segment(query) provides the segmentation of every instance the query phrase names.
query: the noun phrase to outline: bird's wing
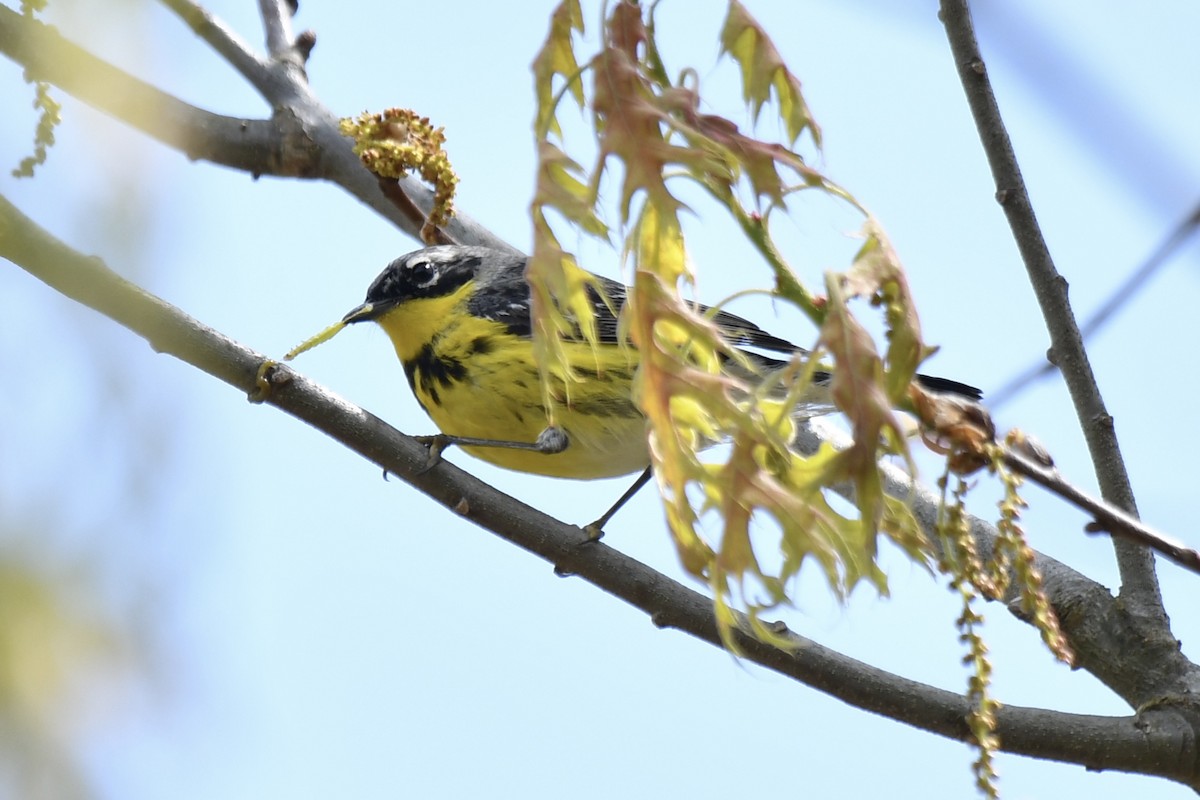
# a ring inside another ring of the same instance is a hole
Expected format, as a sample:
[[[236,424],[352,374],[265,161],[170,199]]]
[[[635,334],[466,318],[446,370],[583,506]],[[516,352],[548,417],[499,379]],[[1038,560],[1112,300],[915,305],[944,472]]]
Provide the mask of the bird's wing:
[[[515,256],[497,263],[487,274],[481,274],[476,278],[487,287],[488,291],[477,291],[469,302],[470,311],[475,315],[504,324],[510,334],[527,338],[531,335],[531,292],[524,274],[525,260]],[[804,349],[784,339],[774,336],[752,322],[733,314],[698,304],[694,307],[700,313],[708,315],[732,344],[739,347],[749,347],[787,355],[807,353]],[[590,286],[587,291],[594,311],[598,338],[601,343],[612,344],[619,342],[618,316],[626,301],[628,289],[619,282],[600,276],[595,276],[602,293]],[[927,388],[976,400],[982,396],[980,390],[972,386],[947,379],[918,374],[915,379]],[[759,353],[743,351],[744,356],[756,370],[766,371],[783,366],[784,362]],[[813,377],[820,384],[830,379],[828,371],[819,370]]]
[[[480,272],[476,278],[478,286],[468,302],[468,309],[473,315],[504,324],[507,332],[516,336],[527,338],[531,335],[531,291],[524,274],[525,259],[517,257],[500,263],[487,272]]]
[[[701,304],[695,304],[696,312],[710,317],[728,340],[736,346],[757,348],[787,354],[806,352],[803,348],[769,333],[754,323],[726,311],[714,311],[711,307]],[[618,337],[618,318],[597,293],[591,292],[592,302],[596,317],[598,334],[602,342],[616,342]],[[618,313],[626,301],[627,287],[610,279],[597,276],[603,290]]]
[[[526,337],[531,334],[530,288],[525,278],[523,260],[515,260],[498,265],[488,274],[479,275],[480,284],[486,284],[487,291],[477,291],[470,301],[470,311],[476,315],[504,324],[511,334]],[[805,351],[793,343],[772,335],[748,320],[724,311],[715,311],[710,307],[698,303],[695,307],[699,313],[708,315],[733,345],[789,354]],[[610,345],[619,341],[618,316],[626,301],[628,288],[616,281],[602,276],[594,276],[601,291],[590,286],[587,290],[594,314],[599,341]]]

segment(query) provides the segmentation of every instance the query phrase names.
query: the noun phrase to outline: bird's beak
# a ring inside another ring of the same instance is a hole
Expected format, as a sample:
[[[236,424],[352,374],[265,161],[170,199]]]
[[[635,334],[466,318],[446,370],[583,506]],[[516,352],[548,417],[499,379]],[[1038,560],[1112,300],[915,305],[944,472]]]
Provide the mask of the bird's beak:
[[[369,302],[358,306],[345,315],[342,320],[343,324],[347,325],[365,321],[371,321],[376,319],[388,309],[388,306]]]

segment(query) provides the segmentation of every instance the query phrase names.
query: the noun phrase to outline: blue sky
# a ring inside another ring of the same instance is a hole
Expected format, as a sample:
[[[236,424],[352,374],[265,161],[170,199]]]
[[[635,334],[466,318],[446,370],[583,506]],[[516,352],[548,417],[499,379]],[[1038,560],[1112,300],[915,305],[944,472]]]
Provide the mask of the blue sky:
[[[111,607],[145,615],[160,641],[149,687],[104,688],[78,727],[85,760],[106,797],[697,797],[809,795],[964,797],[971,792],[968,749],[850,708],[676,633],[657,631],[643,615],[467,524],[312,430],[165,356],[11,267],[0,271],[1,362],[13,380],[0,411],[24,426],[0,425],[0,498],[8,515],[46,520],[57,551],[99,558]],[[992,389],[1045,352],[1047,337],[1001,212],[932,3],[747,2],[798,74],[827,141],[820,165],[878,215],[908,268],[928,340],[942,348],[927,370]],[[278,355],[351,309],[386,262],[417,245],[332,186],[248,176],[188,160],[70,101],[59,145],[37,181],[0,180],[1,190],[47,228],[215,328],[264,353]],[[1078,312],[1091,310],[1192,208],[1200,165],[1193,138],[1200,116],[1190,97],[1200,63],[1193,41],[1200,11],[1179,1],[1142,8],[1024,2],[980,4],[981,43],[1040,220]],[[444,125],[461,184],[458,205],[512,243],[527,247],[532,186],[531,63],[552,3],[307,3],[296,23],[319,34],[308,72],[314,90],[337,114],[408,105]],[[1093,343],[1090,351],[1147,521],[1186,540],[1192,528],[1183,430],[1197,387],[1193,370],[1197,246],[1190,244]],[[953,595],[922,572],[888,553],[892,598],[856,594],[844,609],[805,579],[790,624],[806,636],[921,681],[962,689]],[[142,3],[102,19],[89,3],[63,3],[57,19],[66,34],[194,104],[229,115],[264,116],[261,101],[167,10]],[[300,359],[298,369],[410,433],[431,432],[381,331],[356,327]],[[1128,713],[1095,679],[1054,664],[1030,630],[993,608],[987,619],[1001,701],[1098,714]],[[715,110],[744,122],[729,64],[713,68],[723,4],[675,2],[661,8],[664,49],[673,66],[695,65]],[[1004,796],[1183,797],[1188,790],[1160,781],[1002,756],[999,765]],[[996,413],[1042,440],[1068,477],[1094,488],[1081,436],[1062,384],[1048,379]],[[777,228],[808,281],[847,263],[857,221],[831,204],[803,199]],[[1026,526],[1035,547],[1112,586],[1116,573],[1107,541],[1082,535],[1083,516],[1032,488]],[[580,484],[505,473],[453,452],[450,459],[563,520],[590,520],[622,490],[623,481]],[[770,282],[731,230],[702,215],[688,232],[705,301]],[[654,497],[645,492],[609,528],[608,543],[671,574],[680,573]],[[1196,578],[1167,563],[1159,569],[1185,652],[1200,632],[1192,609]],[[814,332],[763,300],[733,308],[804,344]],[[253,3],[225,0],[208,6],[256,45],[262,38]],[[13,164],[27,149],[32,117],[0,129],[0,153]],[[0,88],[9,108],[32,96],[6,61]],[[617,257],[588,245],[586,266],[617,277]]]

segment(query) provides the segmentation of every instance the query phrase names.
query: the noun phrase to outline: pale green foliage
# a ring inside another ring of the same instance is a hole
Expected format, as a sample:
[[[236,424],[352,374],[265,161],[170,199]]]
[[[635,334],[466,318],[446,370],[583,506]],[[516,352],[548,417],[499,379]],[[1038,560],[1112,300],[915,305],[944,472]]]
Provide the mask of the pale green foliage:
[[[574,260],[561,246],[545,214],[548,208],[589,235],[607,239],[609,231],[597,209],[601,175],[620,179],[616,211],[635,274],[621,324],[639,355],[636,398],[647,419],[653,465],[668,522],[683,566],[712,587],[717,620],[727,643],[743,609],[756,636],[782,642],[761,619],[763,611],[792,603],[788,592],[806,561],[814,563],[839,598],[864,581],[886,593],[886,577],[876,561],[878,536],[885,535],[920,565],[945,571],[964,600],[960,632],[973,674],[967,695],[975,708],[969,721],[979,754],[975,770],[981,791],[994,795],[995,703],[987,693],[991,671],[973,603],[980,594],[991,597],[1012,570],[1048,643],[1061,655],[1067,654],[1018,526],[1016,484],[987,448],[994,438],[989,422],[912,383],[919,364],[933,351],[922,340],[914,299],[882,227],[846,192],[808,165],[793,149],[806,130],[819,148],[821,137],[797,81],[766,34],[740,3],[731,0],[718,41],[740,70],[743,99],[755,121],[771,112],[787,131],[787,144],[762,141],[721,116],[704,113],[695,70],[672,81],[654,38],[654,10],[629,1],[609,4],[598,50],[585,59],[576,56],[575,39],[584,29],[579,2],[568,0],[558,6],[534,71],[538,108],[535,126],[540,159],[532,211],[536,247],[529,273],[535,292],[537,354],[544,377],[569,381],[561,340],[581,334],[593,343],[591,315]],[[680,295],[692,278],[680,216],[683,205],[672,185],[679,180],[699,185],[724,208],[774,274],[776,296],[802,310],[819,328],[817,354],[766,380],[722,368],[740,357],[714,324]],[[938,547],[926,536],[905,503],[884,494],[878,460],[892,454],[912,465],[899,407],[917,415],[928,441],[951,456],[947,464],[964,473],[990,464],[1010,491],[1001,515],[1002,540],[986,566],[975,552],[959,502],[946,513]],[[792,270],[770,236],[769,222],[791,193],[805,188],[822,192],[863,213],[863,245],[846,272],[826,274],[821,294],[813,291]],[[791,408],[810,385],[817,358],[832,366],[831,398],[851,426],[854,444],[840,451],[827,446],[808,458],[793,450]],[[555,114],[567,94],[591,112],[598,155],[588,169],[569,156]],[[888,345],[883,353],[850,309],[857,299],[881,310]],[[854,486],[856,510],[848,514],[826,497],[831,485]],[[729,442],[728,455],[717,463],[699,458],[699,446],[714,439]],[[699,529],[700,516],[715,510],[722,521],[716,535]]]
[[[883,497],[878,471],[879,446],[907,458],[905,438],[895,414],[920,360],[927,355],[903,274],[879,226],[866,217],[863,247],[847,275],[829,275],[823,297],[810,291],[784,261],[769,234],[768,219],[796,189],[813,188],[859,206],[787,146],[754,138],[723,117],[704,113],[692,73],[671,81],[653,37],[653,19],[642,6],[625,1],[611,5],[599,50],[581,64],[572,45],[583,27],[579,4],[566,1],[554,12],[547,40],[534,64],[540,161],[533,208],[535,247],[529,273],[535,289],[537,351],[544,374],[555,380],[570,379],[559,341],[581,333],[590,339],[590,308],[566,291],[584,284],[546,219],[547,208],[596,237],[609,235],[596,210],[599,176],[607,169],[620,176],[617,216],[629,232],[623,246],[637,269],[622,325],[639,352],[638,401],[648,420],[655,470],[678,551],[686,569],[712,584],[718,604],[739,593],[742,582],[752,578],[761,599],[745,607],[752,615],[788,601],[787,585],[811,557],[837,594],[844,597],[864,578],[882,592],[887,581],[875,562],[875,538],[881,529],[918,560],[928,560],[929,546],[903,504]],[[773,270],[780,296],[805,311],[821,329],[820,348],[840,366],[832,387],[834,399],[850,419],[858,445],[805,458],[788,447],[794,430],[789,410],[810,384],[815,360],[796,360],[786,385],[776,377],[771,388],[721,370],[724,362],[740,358],[712,323],[681,297],[680,288],[692,279],[679,214],[683,207],[670,185],[675,180],[693,181],[726,207]],[[731,3],[719,40],[741,71],[745,99],[756,118],[770,107],[780,112],[793,145],[806,130],[820,142],[797,82],[758,23],[737,3]],[[592,112],[599,155],[587,170],[566,154],[555,118],[557,104],[568,93]],[[858,296],[883,305],[891,343],[882,357],[847,305]],[[765,570],[750,532],[755,516],[772,519],[780,532],[781,567]],[[835,482],[852,482],[858,489],[859,513],[847,515],[828,503],[824,489]],[[706,463],[697,456],[699,443],[726,440],[732,447],[723,464]],[[715,509],[725,523],[718,538],[702,536],[697,525],[701,513]],[[695,508],[688,487],[697,487],[705,501]]]

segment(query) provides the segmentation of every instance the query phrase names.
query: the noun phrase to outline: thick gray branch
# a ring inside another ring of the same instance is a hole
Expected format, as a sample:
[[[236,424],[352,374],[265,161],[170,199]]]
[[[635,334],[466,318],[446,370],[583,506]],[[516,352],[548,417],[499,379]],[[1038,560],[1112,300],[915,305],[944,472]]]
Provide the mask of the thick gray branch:
[[[275,368],[265,401],[310,424],[457,513],[555,565],[556,572],[574,574],[647,613],[657,626],[677,628],[720,649],[721,645],[710,599],[602,543],[590,541],[579,527],[562,523],[499,492],[446,462],[427,470],[427,452],[422,446],[377,418],[288,369]],[[98,259],[83,256],[47,234],[0,196],[0,256],[9,259],[60,292],[103,313],[146,339],[156,351],[171,354],[249,394],[256,390],[256,377],[264,357],[216,332],[108,270]],[[1195,729],[1188,706],[1163,699],[1157,708],[1133,717],[1108,718],[1015,707],[1001,709],[998,729],[1005,751],[1080,764],[1092,769],[1111,769],[1162,776],[1198,787]],[[957,694],[905,679],[843,655],[790,632],[783,632],[793,645],[785,650],[744,635],[734,635],[745,658],[859,707],[949,738],[967,740],[967,702]]]

